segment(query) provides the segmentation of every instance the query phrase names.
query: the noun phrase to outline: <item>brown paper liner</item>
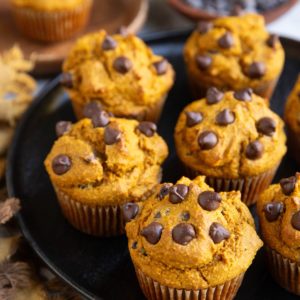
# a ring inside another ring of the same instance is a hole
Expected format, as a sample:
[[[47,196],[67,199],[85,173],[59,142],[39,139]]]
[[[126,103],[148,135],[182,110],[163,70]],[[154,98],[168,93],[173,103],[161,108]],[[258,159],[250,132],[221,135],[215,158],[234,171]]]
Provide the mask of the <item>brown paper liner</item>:
[[[276,251],[272,249],[265,245],[266,254],[269,268],[270,272],[274,279],[280,286],[284,288],[290,292],[300,296],[300,266],[295,262],[289,259],[284,257]]]
[[[178,289],[165,286],[155,281],[143,273],[139,268],[135,267],[136,274],[141,288],[145,296],[149,300],[230,300],[234,298],[243,280],[244,273],[228,281],[221,285],[219,285],[205,289],[197,290],[192,290]]]
[[[288,150],[291,155],[296,161],[300,166],[300,154],[299,156],[300,150],[300,134],[298,134],[292,130],[288,127],[287,126],[287,131],[288,143],[287,141],[288,146]]]
[[[17,26],[20,31],[27,36],[34,39],[46,42],[51,42],[64,40],[69,38],[79,31],[84,28],[88,21],[93,0],[83,1],[82,5],[73,9],[68,9],[60,11],[40,11],[29,8],[13,6],[13,15]]]

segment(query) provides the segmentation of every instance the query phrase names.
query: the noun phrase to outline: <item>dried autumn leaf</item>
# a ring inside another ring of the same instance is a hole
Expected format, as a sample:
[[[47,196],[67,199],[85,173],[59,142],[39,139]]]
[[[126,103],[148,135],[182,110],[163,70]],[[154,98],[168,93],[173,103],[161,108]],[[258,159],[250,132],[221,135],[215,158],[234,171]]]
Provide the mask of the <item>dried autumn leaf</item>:
[[[15,198],[9,198],[2,203],[0,203],[0,224],[3,224],[10,220],[20,209],[20,203],[19,199]]]

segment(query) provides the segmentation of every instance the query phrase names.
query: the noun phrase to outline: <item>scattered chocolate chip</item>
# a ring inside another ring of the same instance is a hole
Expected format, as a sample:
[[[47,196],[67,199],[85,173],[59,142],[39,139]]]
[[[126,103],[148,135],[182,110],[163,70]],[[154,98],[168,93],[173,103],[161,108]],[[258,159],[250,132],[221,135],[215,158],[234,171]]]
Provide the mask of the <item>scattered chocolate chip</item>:
[[[216,193],[218,192],[209,191],[205,191],[201,193],[200,193],[198,197],[198,202],[201,207],[205,210],[209,211],[213,211],[219,208],[220,204],[222,200],[220,194]]]
[[[135,203],[126,203],[126,204],[122,206],[122,211],[124,220],[126,223],[134,219],[138,213],[139,211],[139,206]]]
[[[251,78],[256,79],[260,78],[265,75],[266,71],[266,67],[264,63],[262,62],[254,62],[249,66],[247,74]]]
[[[235,121],[235,116],[233,112],[229,109],[223,109],[216,117],[216,122],[218,125],[225,126],[231,124]]]
[[[235,92],[234,93],[234,97],[238,100],[242,101],[246,101],[247,102],[252,100],[252,96],[253,90],[251,88],[247,88],[245,89],[239,90]]]
[[[106,111],[101,111],[97,113],[94,113],[92,116],[92,123],[94,127],[95,128],[108,126],[107,125],[110,123],[109,116]]]
[[[297,212],[292,216],[291,223],[294,229],[298,230],[299,232],[300,230],[300,211]]]
[[[118,73],[125,74],[131,70],[133,66],[132,62],[128,58],[124,56],[119,56],[121,57],[116,58],[113,64],[113,67]]]
[[[190,213],[187,211],[183,211],[185,212],[182,212],[181,216],[181,220],[184,221],[188,221],[190,218]]]
[[[56,125],[55,130],[56,128],[56,133],[57,137],[61,137],[62,135],[70,130],[72,125],[71,122],[65,121],[60,121],[56,123]]]
[[[136,240],[134,243],[133,241],[131,248],[133,249],[137,249],[138,242]]]
[[[161,200],[167,195],[169,194],[169,191],[172,185],[173,184],[168,183],[164,183],[166,184],[163,184],[158,195],[158,198]]]
[[[95,114],[101,112],[102,108],[101,104],[99,102],[93,101],[88,103],[84,106],[83,113],[84,117],[88,118],[92,118],[93,114]]]
[[[166,73],[168,69],[168,63],[166,59],[163,59],[157,62],[153,63],[154,68],[156,69],[157,75],[162,75],[166,74]]]
[[[216,222],[215,222],[210,226],[209,233],[209,234],[214,243],[217,244],[223,241],[224,240],[228,239],[230,236],[230,235],[229,231],[220,224]]]
[[[194,226],[190,224],[184,223],[180,223],[173,228],[172,233],[172,237],[174,242],[181,245],[186,245],[192,241],[196,236],[196,234]]]
[[[188,186],[187,186],[183,184],[177,184],[173,186],[169,189],[169,199],[171,203],[176,204],[180,203],[184,200],[187,195],[189,190]]]
[[[215,147],[216,146],[218,142],[218,138],[216,134],[212,131],[205,131],[199,135],[198,139],[198,143],[202,151],[203,150],[209,150]]]
[[[246,148],[246,157],[251,160],[255,160],[261,158],[263,154],[264,150],[264,148],[260,141],[253,141],[248,144]]]
[[[219,38],[218,43],[218,45],[222,48],[227,49],[231,48],[234,44],[234,40],[232,34],[230,32],[226,32],[223,36]]]
[[[269,47],[274,48],[276,47],[276,45],[279,41],[279,39],[278,35],[275,34],[271,34],[267,40],[267,42],[266,42]]]
[[[295,189],[296,183],[297,180],[295,176],[291,176],[293,177],[285,178],[280,180],[280,184],[283,194],[287,195],[287,196],[292,194],[293,193]]]
[[[70,157],[66,155],[59,155],[55,157],[52,162],[52,168],[55,174],[56,173],[58,175],[62,175],[69,171],[72,165],[72,163]]]
[[[154,216],[155,219],[160,219],[161,217],[161,213],[159,212],[157,212]]]
[[[212,58],[210,56],[206,55],[197,55],[196,58],[196,63],[199,69],[203,71],[207,70],[210,66],[212,62]]]
[[[138,126],[139,131],[148,137],[152,137],[156,132],[157,131],[157,127],[156,124],[153,123],[148,121],[142,121],[144,122],[140,122]]]
[[[256,125],[257,129],[258,132],[265,135],[269,136],[273,136],[274,132],[275,134],[276,127],[276,123],[273,119],[268,117],[264,117],[259,120]]]
[[[153,245],[157,244],[159,241],[160,240],[163,228],[163,227],[160,223],[156,222],[153,222],[150,224],[141,231],[141,235],[145,237],[148,242]]]
[[[186,123],[187,127],[192,127],[202,122],[203,118],[203,117],[202,113],[198,112],[185,112],[186,116]]]
[[[116,48],[117,47],[117,43],[111,36],[107,35],[104,40],[102,44],[102,49],[105,51],[112,50]]]
[[[224,95],[224,93],[219,90],[215,87],[212,87],[208,89],[206,95],[206,103],[210,105],[215,104],[219,102],[223,99]]]
[[[61,77],[60,82],[64,87],[69,88],[73,88],[73,77],[71,73],[62,73]]]
[[[200,34],[204,34],[206,33],[213,28],[213,23],[206,21],[200,21],[197,25],[197,30]]]
[[[105,129],[104,136],[104,141],[106,145],[112,145],[118,142],[121,138],[121,133],[120,131],[109,126],[108,125]]]
[[[266,219],[270,222],[273,222],[277,220],[281,213],[283,213],[284,207],[283,203],[281,202],[273,202],[266,204],[264,207],[264,211]]]

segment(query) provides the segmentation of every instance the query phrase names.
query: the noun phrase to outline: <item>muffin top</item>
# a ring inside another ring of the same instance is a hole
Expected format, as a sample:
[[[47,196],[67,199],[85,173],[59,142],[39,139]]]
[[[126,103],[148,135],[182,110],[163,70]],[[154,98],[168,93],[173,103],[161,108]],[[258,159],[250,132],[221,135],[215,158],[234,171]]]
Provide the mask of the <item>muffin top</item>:
[[[17,6],[18,7],[23,7],[41,10],[55,10],[73,8],[84,3],[85,2],[90,2],[90,0],[62,0],[64,1],[58,0],[12,0],[12,4]]]
[[[294,87],[287,100],[285,108],[284,119],[289,128],[296,132],[300,132],[300,75]]]
[[[134,35],[130,34],[116,34],[110,37],[104,30],[85,36],[78,40],[65,62],[63,68],[67,80],[63,83],[68,89],[72,96],[72,100],[81,103],[86,103],[92,100],[99,100],[106,110],[114,112],[114,114],[134,114],[148,106],[154,105],[162,97],[168,92],[172,85],[174,80],[174,72],[172,66],[161,56],[154,55],[151,49],[140,39]]]
[[[175,135],[176,149],[179,157],[185,165],[207,176],[227,178],[237,178],[243,176],[253,176],[271,169],[277,165],[286,151],[285,141],[286,137],[283,128],[284,124],[280,117],[270,110],[266,104],[264,99],[252,93],[251,89],[247,89],[234,92],[231,91],[223,93],[215,88],[210,88],[205,99],[196,101],[188,105],[180,115],[175,130]]]
[[[161,181],[161,165],[167,156],[168,152],[167,146],[163,139],[157,134],[155,124],[148,122],[138,122],[134,120],[121,119],[110,117],[104,110],[93,114],[92,119],[85,118],[73,125],[69,122],[59,122],[56,127],[59,138],[55,143],[45,161],[45,165],[53,184],[73,199],[88,204],[115,205],[130,201],[136,201],[151,194],[155,185]]]
[[[282,255],[294,261],[300,262],[300,173],[297,173],[296,176],[289,177],[281,180],[279,184],[272,185],[266,190],[261,195],[257,205],[257,210],[259,217],[263,237],[267,245],[278,252]]]
[[[200,22],[197,28],[190,37],[185,45],[184,52],[185,59],[188,66],[195,76],[199,75],[204,81],[208,80],[212,86],[223,86],[228,89],[236,90],[248,86],[253,88],[258,85],[261,81],[268,81],[277,77],[282,68],[284,60],[284,51],[277,36],[271,35],[266,31],[263,17],[255,14],[246,14],[241,16],[234,16],[222,17],[210,22]]]
[[[126,224],[126,231],[129,241],[129,250],[134,263],[139,268],[147,275],[164,285],[175,288],[194,289],[203,289],[223,283],[245,272],[251,263],[257,251],[261,247],[262,243],[256,233],[252,217],[246,205],[241,202],[239,191],[217,193],[205,183],[205,177],[200,176],[192,181],[187,178],[183,177],[174,185],[167,183],[157,186],[157,192],[144,202],[126,204],[123,208],[123,214],[126,220],[131,222]]]

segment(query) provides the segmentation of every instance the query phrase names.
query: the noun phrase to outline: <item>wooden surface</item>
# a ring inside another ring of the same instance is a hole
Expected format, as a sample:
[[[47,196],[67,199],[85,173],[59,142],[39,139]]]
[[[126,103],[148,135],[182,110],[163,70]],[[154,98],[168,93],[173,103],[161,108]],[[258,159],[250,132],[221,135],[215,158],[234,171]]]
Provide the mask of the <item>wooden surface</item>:
[[[18,32],[15,26],[12,18],[9,0],[0,0],[0,53],[10,48],[17,42],[27,58],[33,55],[36,61],[36,67],[33,73],[36,75],[47,75],[59,72],[61,67],[61,63],[66,56],[75,41],[80,35],[95,31],[104,28],[110,33],[117,31],[122,26],[126,26],[130,32],[137,32],[141,27],[146,19],[148,8],[148,0],[95,0],[90,22],[84,31],[70,40],[60,43],[42,43],[27,39]]]

